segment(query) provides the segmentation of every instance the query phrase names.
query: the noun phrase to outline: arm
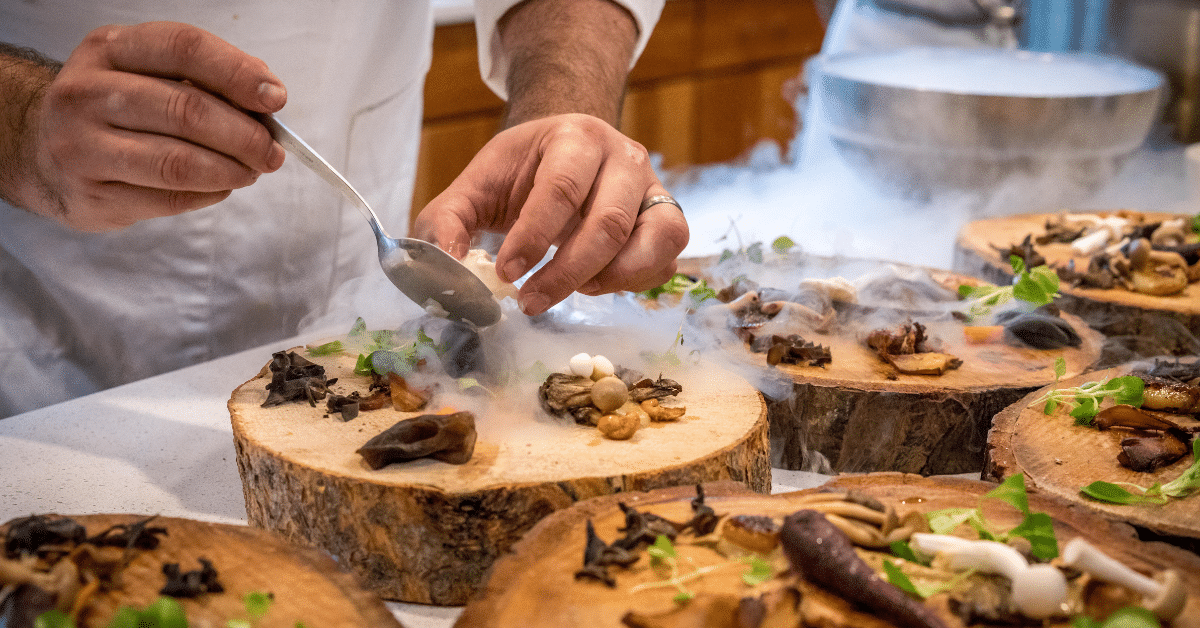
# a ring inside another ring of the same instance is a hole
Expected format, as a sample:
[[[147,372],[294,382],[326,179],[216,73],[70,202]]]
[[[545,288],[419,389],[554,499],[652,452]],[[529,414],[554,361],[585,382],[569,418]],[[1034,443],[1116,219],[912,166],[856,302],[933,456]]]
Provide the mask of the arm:
[[[14,95],[0,102],[0,147],[6,166],[0,169],[0,195],[12,204],[83,231],[103,231],[124,227],[140,220],[192,210],[221,201],[234,189],[252,184],[261,173],[276,170],[283,162],[283,151],[244,110],[264,112],[279,110],[287,99],[282,85],[261,62],[207,32],[184,24],[161,22],[128,26],[104,26],[90,33],[58,70],[53,63],[25,58],[10,47],[0,51],[0,93]]]
[[[527,0],[508,11],[499,21],[493,53],[509,97],[504,130],[477,154],[461,175],[418,215],[414,232],[462,258],[473,236],[484,230],[508,233],[495,260],[501,279],[515,281],[540,262],[553,244],[558,248],[553,258],[526,280],[520,291],[520,305],[527,315],[539,314],[576,291],[594,295],[623,290],[642,290],[662,284],[676,269],[675,259],[687,243],[688,229],[682,213],[673,205],[659,204],[640,211],[643,199],[666,193],[654,172],[645,148],[616,131],[628,69],[638,46],[645,38],[631,12],[609,0]]]
[[[499,40],[507,61],[506,90],[509,96],[504,121],[505,129],[526,121],[566,113],[585,113],[603,120],[614,127],[618,125],[627,77],[639,32],[633,17],[626,9],[608,0],[527,0],[507,12],[498,23]]]

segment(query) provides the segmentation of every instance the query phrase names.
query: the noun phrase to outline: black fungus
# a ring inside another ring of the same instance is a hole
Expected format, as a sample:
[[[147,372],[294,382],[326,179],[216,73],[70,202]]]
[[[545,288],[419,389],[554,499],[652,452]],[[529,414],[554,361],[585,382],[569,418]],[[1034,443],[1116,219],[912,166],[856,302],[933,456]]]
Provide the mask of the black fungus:
[[[465,377],[469,373],[480,371],[484,364],[484,352],[482,340],[479,334],[472,325],[461,322],[451,322],[442,330],[439,340],[442,351],[440,358],[445,372],[452,377],[457,378]]]
[[[218,579],[218,573],[210,561],[202,557],[197,560],[201,565],[201,569],[182,572],[178,563],[168,563],[163,565],[162,571],[168,580],[159,593],[163,595],[179,598],[192,598],[207,593],[220,593],[225,590]]]
[[[720,520],[720,518],[710,506],[705,503],[705,496],[702,484],[698,484],[695,486],[697,495],[691,502],[691,507],[693,511],[693,517],[687,524],[697,536],[704,536],[714,531]]]
[[[83,526],[68,518],[52,518],[40,515],[34,515],[11,521],[6,534],[5,543],[5,550],[8,557],[34,554],[44,545],[76,544],[81,543],[86,539],[86,531]]]
[[[475,418],[473,414],[464,411],[445,415],[430,414],[402,420],[370,440],[356,451],[372,469],[378,469],[395,462],[402,462],[428,457],[452,464],[465,464],[472,456],[476,439]]]
[[[97,546],[110,546],[148,550],[154,550],[159,544],[159,535],[168,535],[167,529],[163,527],[153,527],[148,525],[157,517],[153,516],[131,524],[116,524],[88,539],[87,542]]]
[[[357,390],[348,395],[330,394],[326,401],[326,407],[329,413],[340,415],[342,421],[346,422],[352,420],[358,416],[360,408],[361,397]]]
[[[665,536],[673,542],[685,525],[676,523],[653,513],[644,513],[628,506],[623,501],[617,504],[625,514],[625,527],[617,529],[626,534],[612,544],[632,551],[642,544],[653,544],[659,536]]]
[[[269,368],[272,374],[271,382],[267,384],[268,396],[261,407],[270,407],[293,401],[306,401],[314,407],[316,401],[324,399],[328,391],[328,386],[337,380],[326,380],[324,367],[314,363],[293,352],[280,351],[273,354],[273,358]]]

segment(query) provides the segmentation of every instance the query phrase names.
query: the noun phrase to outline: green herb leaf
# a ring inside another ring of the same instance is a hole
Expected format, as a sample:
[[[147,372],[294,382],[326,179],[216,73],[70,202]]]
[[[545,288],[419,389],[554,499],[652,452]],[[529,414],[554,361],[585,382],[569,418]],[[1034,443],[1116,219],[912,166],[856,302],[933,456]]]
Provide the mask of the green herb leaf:
[[[996,499],[1009,504],[1027,516],[1030,512],[1023,473],[1016,473],[1008,477],[995,488],[985,494],[984,498]]]
[[[308,348],[307,353],[314,356],[326,356],[335,354],[340,352],[343,350],[344,346],[342,342],[338,340],[334,340],[317,346]]]
[[[961,524],[980,517],[980,511],[975,508],[951,508],[949,509],[938,510],[927,512],[927,517],[931,531],[935,534],[950,534]]]
[[[672,559],[676,558],[676,551],[670,539],[665,535],[659,535],[656,539],[655,543],[647,548],[647,553],[654,558],[663,559],[671,558]]]
[[[76,628],[70,616],[56,609],[52,609],[37,616],[34,621],[34,628]]]
[[[1075,417],[1079,425],[1091,425],[1091,419],[1100,411],[1100,403],[1105,399],[1111,397],[1117,403],[1122,403],[1137,407],[1143,403],[1144,381],[1135,376],[1124,376],[1102,381],[1091,381],[1076,387],[1067,387],[1050,390],[1032,404],[1045,404],[1043,409],[1046,414],[1050,414],[1061,405],[1067,409],[1070,416]]]
[[[785,235],[777,237],[771,244],[771,246],[774,251],[779,254],[785,254],[797,245],[792,239]]]
[[[1200,489],[1200,438],[1194,438],[1192,442],[1193,464],[1177,478],[1163,485],[1160,490],[1161,494],[1170,497],[1185,497]]]
[[[1058,556],[1059,552],[1056,538],[1054,533],[1052,520],[1046,513],[1028,513],[1020,525],[1007,532],[1008,537],[1016,536],[1025,538],[1030,542],[1032,555],[1044,561],[1048,561]]]
[[[185,612],[182,606],[176,599],[165,596],[161,596],[148,606],[142,616],[143,623],[148,619],[151,625],[161,628],[189,628]]]
[[[918,599],[924,599],[911,580],[902,570],[890,561],[884,560],[882,564],[888,582],[912,596]]]
[[[1054,372],[1056,377],[1056,381],[1060,378],[1064,376],[1066,372],[1066,361],[1064,357],[1060,355],[1056,359],[1054,365]]]
[[[367,330],[365,321],[362,317],[358,317],[348,333],[348,337],[352,338],[356,338],[365,334]]]
[[[1083,494],[1093,499],[1104,502],[1122,505],[1145,503],[1165,503],[1165,499],[1161,501],[1143,495],[1135,494],[1120,486],[1104,481],[1095,481],[1080,489]]]
[[[763,247],[761,242],[756,242],[748,246],[745,252],[748,260],[753,263],[760,264],[763,262]]]
[[[890,552],[897,557],[913,563],[922,564],[927,563],[918,558],[908,542],[904,541],[895,541],[889,544]]]
[[[687,590],[683,590],[676,594],[672,599],[675,603],[683,603],[689,601],[695,597],[695,593]]]
[[[749,586],[755,586],[772,578],[774,569],[771,562],[761,557],[756,556],[750,562],[749,568],[742,575],[742,581]]]
[[[1131,606],[1122,608],[1112,613],[1100,624],[1100,628],[1161,628],[1161,624],[1158,619],[1151,611],[1142,607]]]
[[[250,592],[243,597],[243,601],[247,614],[254,620],[258,620],[266,615],[274,601],[273,594],[266,592]]]

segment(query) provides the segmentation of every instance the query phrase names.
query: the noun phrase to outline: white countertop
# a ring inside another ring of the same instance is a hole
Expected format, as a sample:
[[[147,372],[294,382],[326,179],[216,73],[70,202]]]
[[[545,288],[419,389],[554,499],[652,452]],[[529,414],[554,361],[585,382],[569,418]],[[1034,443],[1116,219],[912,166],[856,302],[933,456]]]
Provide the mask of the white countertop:
[[[272,352],[302,344],[294,338],[1,420],[0,423],[0,521],[40,513],[79,514],[125,512],[180,517],[224,523],[246,524],[241,482],[236,465],[231,426],[226,404],[231,392],[269,361]],[[388,605],[407,628],[449,628],[462,609],[392,603]],[[775,470],[773,487],[777,492],[817,486],[827,478],[817,474]]]

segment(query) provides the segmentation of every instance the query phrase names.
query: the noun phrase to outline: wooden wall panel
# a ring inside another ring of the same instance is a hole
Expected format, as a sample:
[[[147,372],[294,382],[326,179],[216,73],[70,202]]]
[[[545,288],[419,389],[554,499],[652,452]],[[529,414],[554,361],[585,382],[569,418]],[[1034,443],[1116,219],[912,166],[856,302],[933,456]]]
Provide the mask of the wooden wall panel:
[[[795,133],[796,117],[785,86],[799,75],[805,60],[819,51],[823,30],[813,0],[668,0],[658,25],[630,77],[620,129],[663,158],[663,167],[675,169],[735,159],[764,139],[775,140],[784,150]],[[425,92],[425,117],[413,206],[413,215],[449,184],[497,129],[504,105],[479,78],[473,24],[438,26],[434,39],[434,54]]]

